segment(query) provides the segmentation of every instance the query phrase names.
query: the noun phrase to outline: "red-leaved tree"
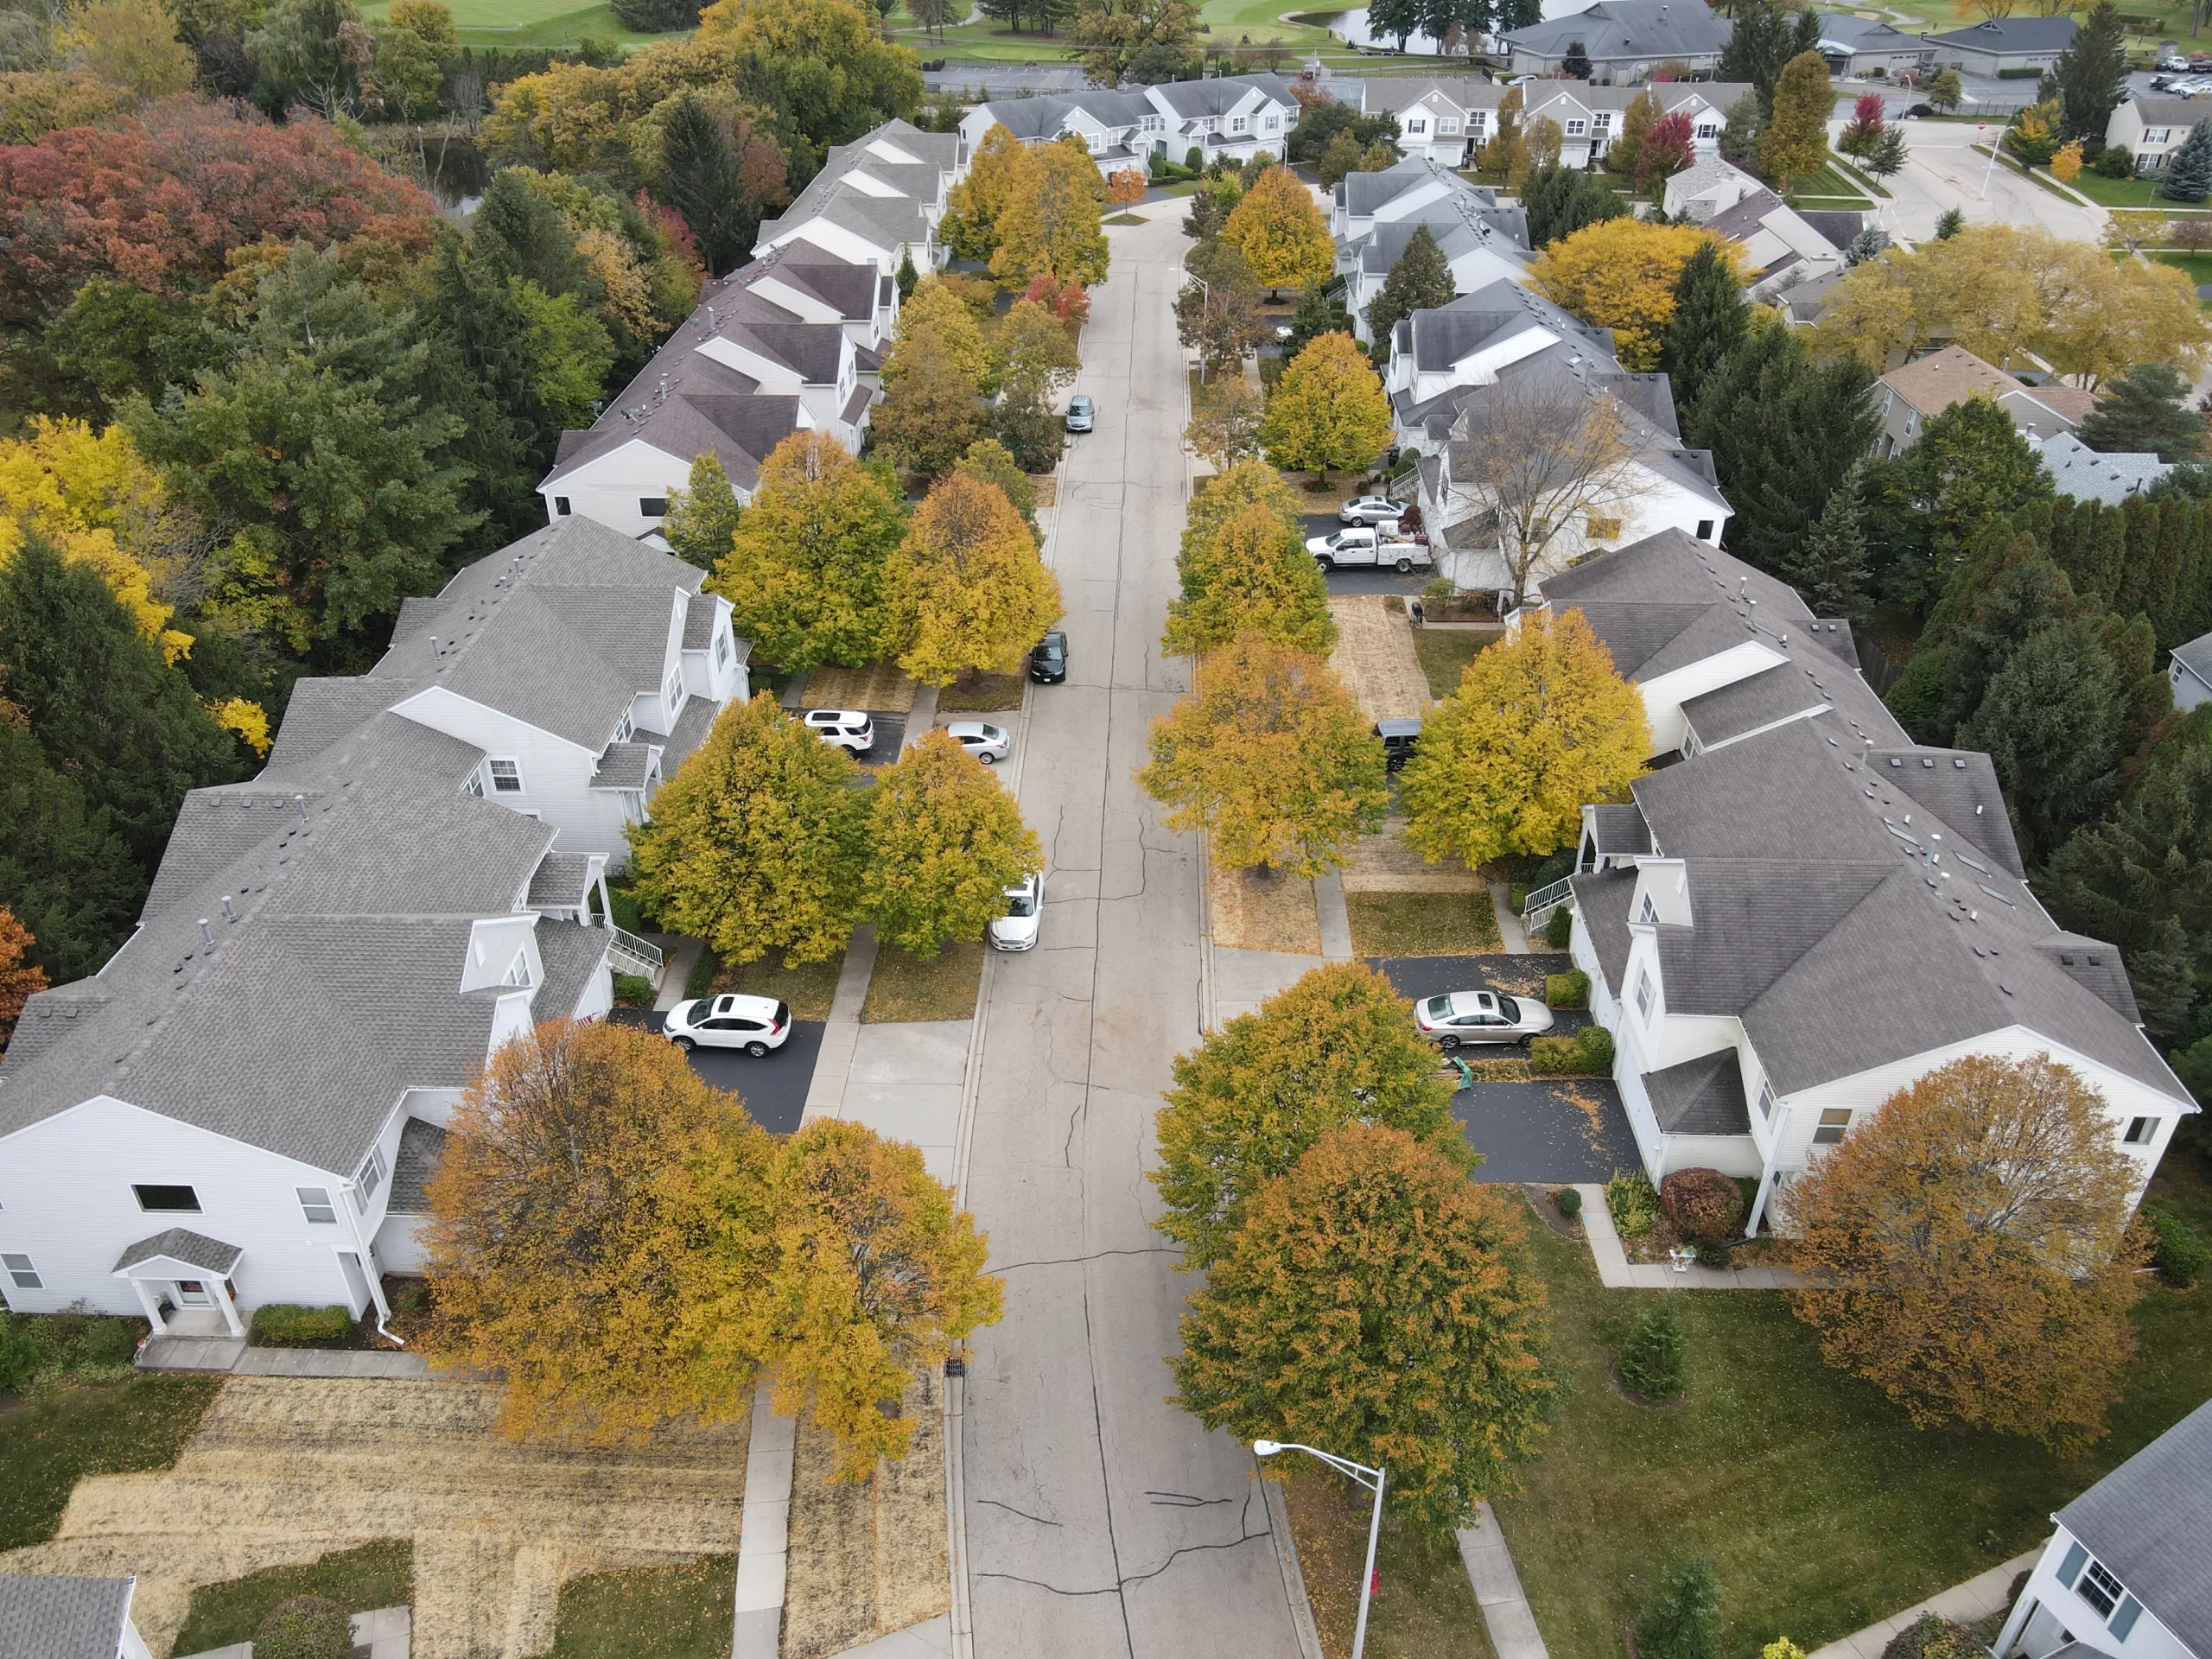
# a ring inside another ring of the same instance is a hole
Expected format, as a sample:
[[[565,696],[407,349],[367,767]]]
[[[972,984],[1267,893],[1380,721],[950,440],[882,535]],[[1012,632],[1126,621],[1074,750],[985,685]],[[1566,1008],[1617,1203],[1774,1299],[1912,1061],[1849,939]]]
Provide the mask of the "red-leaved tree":
[[[0,244],[10,251],[0,264],[0,316],[11,324],[29,325],[60,305],[92,275],[109,275],[151,292],[181,293],[222,276],[229,251],[270,238],[323,245],[366,236],[387,239],[404,251],[427,249],[436,221],[434,202],[418,186],[388,173],[320,120],[301,116],[277,128],[242,104],[209,104],[181,95],[155,104],[133,118],[49,132],[29,145],[0,147]]]
[[[1688,116],[1678,112],[1662,117],[1647,130],[1638,153],[1635,181],[1641,190],[1653,188],[1677,173],[1686,170],[1694,160],[1694,130]]]

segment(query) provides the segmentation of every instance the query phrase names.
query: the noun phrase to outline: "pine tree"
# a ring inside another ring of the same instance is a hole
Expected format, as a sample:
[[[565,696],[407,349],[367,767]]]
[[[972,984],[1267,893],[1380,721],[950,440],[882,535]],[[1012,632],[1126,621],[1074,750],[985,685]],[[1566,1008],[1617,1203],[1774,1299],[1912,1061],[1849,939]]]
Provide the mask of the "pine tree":
[[[1866,613],[1866,545],[1864,530],[1864,490],[1867,465],[1863,455],[1853,464],[1829,495],[1819,516],[1794,556],[1776,573],[1795,587],[1815,615],[1825,618],[1856,619]]]
[[[1656,1596],[1639,1618],[1635,1630],[1638,1659],[1720,1659],[1722,1634],[1719,1584],[1711,1560],[1700,1555],[1669,1569]]]
[[[729,137],[706,105],[694,93],[685,92],[673,101],[662,122],[663,180],[658,194],[683,218],[711,274],[720,276],[748,255],[759,222],[759,211],[747,201]]]
[[[1685,1336],[1673,1295],[1668,1295],[1653,1304],[1635,1325],[1618,1352],[1616,1365],[1621,1381],[1633,1393],[1649,1402],[1671,1401],[1683,1391],[1685,1382]]]
[[[2124,94],[2129,67],[2121,17],[2113,0],[2097,0],[2080,21],[2075,36],[2057,60],[2054,71],[2060,91],[2063,136],[2074,139],[2103,139],[2110,117]]]
[[[2036,862],[2055,852],[2070,833],[2103,807],[2117,791],[2126,703],[2118,671],[2088,622],[2069,620],[2037,628],[1989,679],[1981,703],[1957,731],[1959,746],[1987,751],[2011,806],[2024,855]]]
[[[1528,222],[1530,247],[1540,249],[1591,224],[1624,214],[1627,211],[1618,193],[1600,179],[1580,169],[1554,166],[1531,174],[1522,192],[1522,203]]]
[[[1662,339],[1659,367],[1669,375],[1678,410],[1693,407],[1714,369],[1745,338],[1749,315],[1742,284],[1717,243],[1701,244],[1684,267],[1675,286],[1675,307]]]
[[[2159,194],[2168,200],[2198,203],[2212,194],[2212,117],[2196,122],[2178,149],[2172,154]]]
[[[1386,341],[1400,319],[1417,310],[1446,306],[1457,295],[1452,272],[1427,224],[1418,224],[1398,259],[1395,262],[1379,293],[1368,308],[1367,319],[1372,339]]]
[[[58,984],[93,974],[128,935],[147,891],[148,880],[103,813],[89,809],[75,780],[52,766],[19,709],[0,697],[0,901],[35,938],[28,958]]]
[[[1760,150],[1767,126],[1766,107],[1755,88],[1742,94],[1727,111],[1726,124],[1717,141],[1721,157],[1736,167],[1756,175]]]
[[[2128,976],[2145,1026],[2162,1047],[2177,1042],[2188,1027],[2190,1013],[2197,1000],[2196,959],[2177,920],[2166,918],[2151,948],[2130,954],[2125,960]]]
[[[1938,220],[1936,235],[1937,240],[1948,240],[1960,234],[1967,227],[1962,208],[1954,207],[1946,210]]]
[[[919,282],[919,276],[912,259],[910,247],[902,245],[899,264],[894,278],[901,304],[912,297]]]
[[[2137,365],[2117,379],[2107,382],[2096,409],[2078,428],[2075,435],[2091,448],[2106,453],[2156,453],[2164,462],[2197,459],[2205,449],[2206,430],[2202,417],[2190,406],[2194,388],[2188,378],[2167,364],[2148,363]]]

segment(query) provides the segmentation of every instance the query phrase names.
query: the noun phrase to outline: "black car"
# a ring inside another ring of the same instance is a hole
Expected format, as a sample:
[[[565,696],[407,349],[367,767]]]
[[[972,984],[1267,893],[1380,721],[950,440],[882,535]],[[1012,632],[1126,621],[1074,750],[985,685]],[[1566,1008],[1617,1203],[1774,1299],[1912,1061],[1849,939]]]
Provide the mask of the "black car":
[[[1422,723],[1419,719],[1390,719],[1376,722],[1373,728],[1374,734],[1384,747],[1387,770],[1397,771],[1410,759],[1416,747]]]
[[[1065,680],[1067,670],[1067,640],[1064,632],[1057,628],[1048,631],[1030,654],[1028,671],[1031,678],[1039,683],[1058,683]]]

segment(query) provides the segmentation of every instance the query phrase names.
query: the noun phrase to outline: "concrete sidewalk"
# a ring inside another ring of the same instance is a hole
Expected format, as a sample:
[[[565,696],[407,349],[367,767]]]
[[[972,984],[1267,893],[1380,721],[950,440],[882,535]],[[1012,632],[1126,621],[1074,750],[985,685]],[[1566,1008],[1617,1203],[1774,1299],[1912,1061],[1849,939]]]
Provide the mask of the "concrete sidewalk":
[[[1548,1659],[1548,1650],[1526,1598],[1513,1560],[1491,1504],[1485,1500],[1480,1503],[1475,1526],[1459,1529],[1456,1535],[1465,1569],[1480,1605],[1497,1659]]]
[[[365,1377],[410,1378],[428,1375],[427,1362],[418,1354],[385,1350],[321,1350],[251,1346],[237,1338],[150,1337],[143,1345],[134,1363],[139,1370],[328,1378]]]
[[[2010,1608],[2010,1586],[2016,1576],[2031,1568],[2041,1554],[2040,1547],[1850,1636],[1815,1650],[1808,1659],[1879,1659],[1890,1641],[1930,1612],[1967,1625]]]
[[[1603,1286],[1612,1288],[1681,1289],[1783,1289],[1802,1282],[1788,1268],[1751,1267],[1721,1269],[1691,1264],[1680,1268],[1657,1264],[1630,1264],[1605,1202],[1603,1185],[1576,1183],[1575,1189],[1584,1199],[1580,1217]]]

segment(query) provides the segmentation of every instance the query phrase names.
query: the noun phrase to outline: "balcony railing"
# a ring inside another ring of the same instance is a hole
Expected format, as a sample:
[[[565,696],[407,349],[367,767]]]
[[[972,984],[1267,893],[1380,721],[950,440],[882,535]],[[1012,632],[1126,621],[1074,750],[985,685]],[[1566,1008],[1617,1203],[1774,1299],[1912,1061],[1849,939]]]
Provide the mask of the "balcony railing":
[[[1524,900],[1522,915],[1525,925],[1532,929],[1548,920],[1550,914],[1571,896],[1570,880],[1562,879],[1529,893]]]
[[[649,979],[658,984],[663,969],[664,959],[663,951],[651,942],[618,927],[609,927],[613,938],[609,947],[610,962],[619,970]]]

